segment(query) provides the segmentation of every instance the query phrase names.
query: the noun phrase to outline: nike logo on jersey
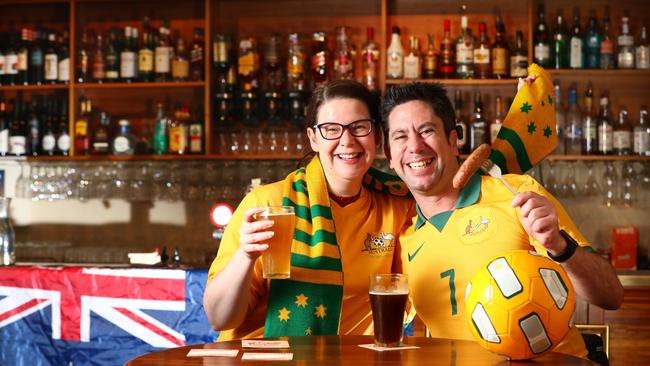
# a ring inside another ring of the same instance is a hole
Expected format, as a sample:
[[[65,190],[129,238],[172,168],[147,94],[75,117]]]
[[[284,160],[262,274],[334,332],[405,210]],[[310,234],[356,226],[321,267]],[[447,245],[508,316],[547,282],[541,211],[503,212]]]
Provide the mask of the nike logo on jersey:
[[[425,243],[423,242],[412,254],[408,254],[408,258],[409,262],[413,262],[412,261],[419,252]]]

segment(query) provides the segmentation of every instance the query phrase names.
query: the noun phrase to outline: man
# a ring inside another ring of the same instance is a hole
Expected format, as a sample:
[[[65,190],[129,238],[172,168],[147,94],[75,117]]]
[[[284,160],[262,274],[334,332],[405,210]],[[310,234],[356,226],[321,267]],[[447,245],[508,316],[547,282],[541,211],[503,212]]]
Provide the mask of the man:
[[[529,176],[508,174],[503,178],[520,193],[515,196],[498,180],[488,176],[473,175],[463,189],[455,189],[451,182],[459,167],[454,110],[444,88],[438,85],[417,83],[395,86],[386,92],[382,113],[386,126],[388,147],[386,153],[391,167],[407,184],[417,203],[417,216],[413,224],[400,238],[404,272],[409,274],[410,296],[416,310],[434,337],[461,339],[472,339],[464,313],[464,295],[466,286],[475,272],[490,258],[505,251],[520,249],[538,251],[561,263],[571,280],[577,295],[591,303],[606,309],[617,309],[622,303],[623,289],[612,267],[603,259],[590,251],[591,247],[569,218],[560,204]],[[575,327],[555,351],[586,357],[587,351]]]

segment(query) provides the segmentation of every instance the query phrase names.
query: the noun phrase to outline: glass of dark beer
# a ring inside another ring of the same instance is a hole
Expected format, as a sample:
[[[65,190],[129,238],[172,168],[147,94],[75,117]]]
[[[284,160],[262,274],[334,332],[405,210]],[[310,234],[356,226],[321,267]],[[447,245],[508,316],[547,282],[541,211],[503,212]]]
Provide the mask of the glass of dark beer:
[[[369,293],[373,315],[374,329],[374,341],[377,346],[388,347],[395,347],[402,345],[403,331],[403,323],[406,303],[408,296],[408,284],[407,275],[403,274],[375,274],[370,276]]]

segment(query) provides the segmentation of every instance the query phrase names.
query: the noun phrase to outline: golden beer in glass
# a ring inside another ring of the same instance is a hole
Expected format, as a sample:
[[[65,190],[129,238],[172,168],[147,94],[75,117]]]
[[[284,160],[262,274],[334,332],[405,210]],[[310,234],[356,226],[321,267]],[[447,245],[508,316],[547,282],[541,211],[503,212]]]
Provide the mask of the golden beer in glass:
[[[294,208],[290,206],[266,206],[263,211],[255,215],[255,220],[272,220],[274,223],[272,229],[274,236],[265,242],[270,246],[267,250],[262,253],[263,277],[269,279],[286,279],[290,277],[290,269],[291,247],[296,221]]]

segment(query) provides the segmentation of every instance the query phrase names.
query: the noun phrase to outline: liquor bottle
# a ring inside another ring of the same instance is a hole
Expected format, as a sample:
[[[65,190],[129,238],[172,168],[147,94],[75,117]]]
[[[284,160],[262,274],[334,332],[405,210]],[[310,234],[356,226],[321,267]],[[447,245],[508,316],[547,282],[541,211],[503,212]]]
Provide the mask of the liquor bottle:
[[[516,31],[516,45],[512,55],[510,59],[510,76],[514,78],[527,77],[528,58],[528,54],[523,39],[523,33],[520,31]]]
[[[600,69],[615,69],[614,52],[614,43],[611,36],[610,29],[610,21],[608,16],[605,16],[603,21],[604,21],[603,33],[601,45],[600,50]]]
[[[189,126],[189,154],[201,154],[203,151],[203,114],[201,110],[197,108],[195,111],[193,121]]]
[[[470,152],[474,150],[479,146],[487,142],[487,122],[484,114],[483,105],[481,100],[481,96],[480,92],[475,92],[474,101],[474,109],[473,111],[469,129],[469,150]]]
[[[489,127],[490,135],[490,143],[493,144],[497,137],[500,129],[502,125],[504,117],[503,114],[503,106],[502,99],[499,95],[494,99],[496,100],[495,105],[495,114],[493,118],[490,123],[490,129]]]
[[[586,38],[586,69],[596,69],[600,68],[600,64],[601,36],[598,29],[596,18],[590,16],[588,23]]]
[[[419,39],[413,35],[409,37],[410,50],[409,54],[404,57],[404,79],[421,79],[421,60],[419,50]]]
[[[41,36],[41,31],[37,29],[34,35],[34,39],[29,50],[29,61],[28,68],[29,80],[29,84],[34,85],[40,85],[43,83],[44,63],[44,58],[43,51],[40,44]]]
[[[120,67],[119,63],[120,61],[120,57],[117,49],[118,45],[118,29],[110,29],[108,43],[105,53],[105,82],[117,82],[119,79]]]
[[[500,79],[508,78],[508,64],[510,60],[508,43],[506,39],[505,26],[500,16],[496,16],[496,35],[494,44],[492,45],[491,56],[492,73],[494,78]]]
[[[378,46],[374,40],[374,27],[367,27],[366,38],[366,42],[363,44],[361,52],[361,65],[362,69],[361,78],[361,83],[366,86],[370,90],[377,90],[379,86],[378,86],[380,55]]]
[[[26,135],[24,117],[22,111],[20,100],[14,98],[14,115],[10,123],[9,140],[9,153],[15,156],[23,156],[28,152],[26,151],[27,145],[27,137]]]
[[[5,100],[0,94],[0,156],[6,156],[9,152],[9,131],[8,114]]]
[[[355,79],[355,71],[354,64],[355,66],[354,51],[349,40],[348,32],[349,28],[345,26],[339,26],[336,31],[337,35],[336,40],[336,46],[334,56],[334,79]]]
[[[16,34],[12,29],[9,33],[9,39],[7,47],[4,56],[5,60],[4,67],[4,79],[2,83],[5,85],[16,85],[16,80],[18,72],[17,66],[18,62],[18,56],[16,50]]]
[[[583,132],[582,128],[583,120],[580,110],[577,103],[577,90],[575,84],[572,84],[569,89],[568,98],[568,107],[566,115],[565,152],[569,155],[580,155],[582,151]]]
[[[54,84],[58,82],[58,59],[59,61],[58,53],[56,47],[56,37],[55,33],[50,33],[48,37],[48,46],[44,55],[44,67],[45,73],[44,78],[46,83]]]
[[[123,119],[118,122],[119,127],[119,131],[114,138],[111,145],[111,153],[114,155],[134,155],[135,150],[136,137],[130,132],[129,120]]]
[[[310,68],[313,84],[314,82],[314,87],[325,83],[330,77],[331,70],[330,55],[327,42],[326,32],[318,31],[313,33],[312,34],[311,44],[312,54],[310,61]]]
[[[257,40],[252,37],[245,37],[240,39],[239,45],[238,64],[237,74],[239,81],[239,90],[242,92],[255,92],[259,86],[259,75],[260,69],[259,54],[257,48]]]
[[[203,39],[203,28],[194,28],[193,41],[190,50],[190,81],[202,81],[204,78],[204,53],[205,43]]]
[[[110,120],[108,114],[105,112],[100,112],[100,123],[97,129],[93,130],[92,141],[91,155],[105,155],[109,153],[110,145],[110,137],[109,133],[110,125]]]
[[[466,13],[467,5],[461,5],[461,32],[456,42],[456,77],[460,79],[470,79],[474,77],[474,51],[475,43],[471,31],[468,27],[468,19]]]
[[[635,59],[634,50],[634,40],[633,36],[629,33],[629,17],[621,17],[621,33],[618,37],[617,44],[617,67],[620,69],[630,69],[634,68],[634,57]]]
[[[154,52],[154,63],[155,81],[160,82],[165,82],[171,80],[171,62],[172,56],[170,47],[172,47],[169,30],[166,22],[162,22],[159,28],[159,33],[158,42],[156,45]]]
[[[456,129],[458,136],[457,144],[458,148],[460,154],[467,154],[469,146],[468,141],[468,129],[464,113],[463,114],[462,97],[461,91],[457,89],[455,92],[454,103],[455,114],[456,120]]]
[[[272,34],[266,43],[266,46],[264,54],[264,62],[263,89],[269,92],[280,92],[284,90],[284,79],[283,70],[280,53],[281,45],[281,39],[279,34]]]
[[[28,105],[27,114],[27,124],[29,132],[28,137],[28,153],[34,156],[38,156],[41,152],[41,145],[40,126],[41,124],[38,118],[38,107],[36,99],[32,99],[32,102]]]
[[[474,76],[478,79],[487,79],[492,77],[491,51],[490,46],[490,41],[487,35],[486,25],[483,21],[479,25],[479,38],[473,54],[474,64]]]
[[[561,100],[561,96],[559,83],[556,80],[554,83],[554,100],[555,108],[556,124],[557,146],[553,153],[553,154],[558,155],[565,155],[565,141],[564,137],[565,123],[565,112]]]
[[[632,128],[627,119],[628,115],[628,112],[624,107],[619,110],[619,114],[617,123],[613,127],[613,153],[616,155],[630,155],[632,152],[632,145],[633,141]]]
[[[59,44],[58,65],[58,83],[67,84],[70,82],[70,66],[69,43],[69,37],[68,32],[69,31],[65,30],[60,38]]]
[[[456,70],[455,59],[456,61],[455,52],[455,42],[452,40],[450,30],[450,19],[445,19],[443,23],[444,34],[442,39],[440,43],[440,61],[438,65],[439,69],[438,73],[442,79],[448,79],[455,77]]]
[[[67,108],[67,102],[62,100],[60,103],[60,115],[58,121],[58,132],[56,145],[58,154],[65,156],[68,156],[70,151],[71,141],[70,136],[68,132],[68,125],[69,127]]]
[[[188,80],[190,75],[190,61],[188,57],[187,50],[184,39],[178,36],[177,41],[176,49],[174,55],[171,66],[172,80],[179,82],[183,82]]]
[[[129,25],[124,28],[124,46],[120,53],[120,77],[123,82],[131,82],[135,80],[136,70],[137,70],[136,65],[137,61],[136,56],[136,51],[134,42],[132,40],[132,31],[136,29],[130,27]]]
[[[88,31],[84,29],[82,33],[79,46],[77,50],[76,57],[75,74],[77,83],[85,83],[90,81],[91,72],[90,67],[90,60],[89,41],[90,37]]]
[[[641,29],[638,45],[636,46],[635,53],[635,63],[637,69],[650,69],[650,46],[648,43],[647,35],[645,25]]]
[[[230,41],[228,37],[220,34],[216,34],[214,43],[213,44],[213,63],[215,71],[215,88],[217,92],[232,92],[232,90],[228,90],[228,73],[231,65],[229,57],[230,53]]]
[[[306,58],[306,53],[299,33],[290,33],[288,36],[288,47],[287,70],[287,82],[288,90],[302,92],[306,86],[305,64]]]
[[[538,8],[538,21],[534,33],[534,62],[540,66],[548,69],[551,65],[551,48],[549,40],[548,28],[545,22],[545,17],[544,8],[541,3]]]
[[[600,99],[600,111],[597,124],[598,126],[598,153],[602,155],[609,155],[613,153],[613,127],[610,121],[608,105],[609,101],[607,92],[604,92]]]
[[[17,62],[16,66],[17,70],[16,81],[16,85],[28,85],[29,83],[28,69],[29,63],[29,44],[30,30],[24,27],[23,27],[21,31],[21,42],[18,49],[17,54]]]
[[[399,79],[403,78],[403,63],[404,51],[401,43],[400,34],[400,28],[396,26],[393,26],[391,40],[391,42],[387,50],[387,78],[392,79]]]
[[[581,31],[579,15],[575,14],[572,29],[572,34],[570,40],[570,49],[569,64],[570,68],[575,69],[580,69],[584,68],[584,51],[583,36]],[[601,46],[602,49],[602,43]]]
[[[156,119],[154,123],[154,130],[152,140],[153,153],[157,155],[162,155],[167,154],[168,150],[168,131],[169,119],[165,115],[164,108],[162,103],[157,103],[157,115]]]
[[[51,156],[55,155],[56,146],[56,142],[57,138],[54,132],[55,103],[55,99],[49,99],[47,103],[45,103],[47,113],[46,111],[45,123],[42,135],[41,146],[43,156],[44,155]]]
[[[95,52],[93,53],[92,70],[92,78],[96,83],[101,83],[105,80],[106,74],[106,65],[104,55],[104,44],[102,35],[97,35]]]
[[[634,127],[634,155],[650,156],[650,125],[648,119],[648,111],[646,107],[642,106],[640,110],[639,124]]]
[[[437,53],[435,49],[434,34],[427,34],[428,41],[428,45],[427,50],[424,56],[423,67],[423,78],[428,79],[432,79],[436,77],[436,71],[438,67],[438,57]]]
[[[593,155],[598,153],[598,128],[596,118],[593,112],[593,89],[591,83],[588,83],[585,93],[584,100],[584,109],[582,127],[583,132],[582,149],[582,154],[589,155]]]
[[[554,34],[553,35],[553,48],[552,52],[553,60],[552,64],[555,69],[563,69],[568,68],[569,64],[568,56],[569,58],[568,41],[567,36],[566,29],[562,15],[558,15]]]
[[[88,128],[89,122],[92,112],[92,105],[90,100],[82,96],[80,99],[80,113],[79,118],[75,121],[74,136],[74,152],[76,156],[88,155],[90,148],[90,140],[88,134]]]
[[[186,112],[178,105],[177,105],[174,117],[170,122],[169,127],[169,154],[184,154],[188,152],[188,127],[186,123]]]
[[[149,20],[146,16],[143,20],[143,24],[142,39],[140,48],[138,51],[138,75],[141,81],[146,82],[154,81],[154,47],[153,32]]]
[[[152,128],[152,124],[145,121],[141,126],[140,134],[137,136],[134,148],[134,155],[149,155],[152,151],[152,147],[150,139],[153,135]]]

